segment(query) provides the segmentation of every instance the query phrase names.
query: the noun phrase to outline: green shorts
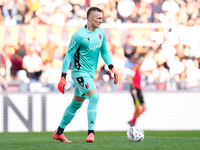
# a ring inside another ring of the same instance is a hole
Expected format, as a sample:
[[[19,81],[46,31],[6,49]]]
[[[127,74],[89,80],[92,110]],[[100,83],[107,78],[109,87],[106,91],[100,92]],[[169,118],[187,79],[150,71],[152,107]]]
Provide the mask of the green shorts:
[[[78,72],[73,71],[71,74],[73,80],[75,84],[75,89],[74,96],[83,97],[81,98],[88,99],[87,94],[90,90],[97,89],[93,79],[91,77],[88,73]]]

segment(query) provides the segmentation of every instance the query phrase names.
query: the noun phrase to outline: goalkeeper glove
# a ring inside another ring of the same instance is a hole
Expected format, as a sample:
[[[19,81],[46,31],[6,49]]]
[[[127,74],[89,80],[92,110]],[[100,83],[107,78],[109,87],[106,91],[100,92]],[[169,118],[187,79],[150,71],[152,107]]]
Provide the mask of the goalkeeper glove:
[[[66,79],[65,80],[67,73],[62,73],[60,81],[58,85],[58,88],[60,92],[64,94],[64,88],[67,84]]]
[[[114,83],[117,84],[118,82],[118,75],[114,68],[114,67],[111,63],[108,67],[111,73],[111,77],[114,78]]]

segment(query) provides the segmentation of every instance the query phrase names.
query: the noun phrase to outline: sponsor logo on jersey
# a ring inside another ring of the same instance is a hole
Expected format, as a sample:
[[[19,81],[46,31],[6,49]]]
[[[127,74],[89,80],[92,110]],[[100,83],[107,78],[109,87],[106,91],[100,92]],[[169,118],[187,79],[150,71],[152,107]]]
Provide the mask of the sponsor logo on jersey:
[[[101,33],[100,35],[99,33],[99,38],[102,39]]]
[[[102,43],[98,44],[100,45],[94,45],[96,46],[91,45],[90,44],[89,49],[95,51],[96,49],[101,47]]]
[[[76,41],[73,40],[71,44],[73,47],[75,45]]]

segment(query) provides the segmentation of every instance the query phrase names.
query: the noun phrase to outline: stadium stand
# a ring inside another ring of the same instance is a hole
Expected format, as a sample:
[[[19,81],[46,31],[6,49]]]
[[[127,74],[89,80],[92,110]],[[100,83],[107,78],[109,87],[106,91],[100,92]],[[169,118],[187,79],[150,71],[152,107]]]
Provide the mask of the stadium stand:
[[[112,55],[114,64],[119,74],[120,83],[116,87],[110,83],[110,75],[108,69],[102,59],[99,62],[95,78],[98,88],[104,90],[116,89],[121,90],[128,89],[128,84],[126,80],[126,76],[130,71],[128,65],[131,61],[131,55],[138,53],[142,53],[146,54],[144,63],[141,67],[143,75],[142,82],[143,88],[150,89],[169,90],[200,89],[200,31],[200,0],[102,0],[0,0],[0,82],[0,91],[56,91],[62,65],[62,61],[67,51],[68,43],[72,34],[81,26],[85,25],[87,21],[85,16],[87,9],[91,6],[99,6],[103,11],[104,17],[102,27],[105,31],[110,52]],[[69,74],[68,80],[72,89],[74,85]],[[32,61],[38,63],[31,63]]]

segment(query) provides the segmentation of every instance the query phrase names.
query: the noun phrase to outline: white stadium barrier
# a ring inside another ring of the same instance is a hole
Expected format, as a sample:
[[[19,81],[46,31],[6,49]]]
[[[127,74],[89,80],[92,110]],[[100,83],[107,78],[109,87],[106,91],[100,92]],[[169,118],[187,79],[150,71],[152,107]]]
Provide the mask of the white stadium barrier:
[[[69,92],[65,94],[57,93],[28,93],[0,93],[0,132],[8,131],[9,132],[26,132],[31,131],[35,132],[46,131],[55,131],[61,120],[63,113],[73,97],[73,93]],[[148,109],[141,115],[137,121],[136,125],[141,127],[145,130],[200,130],[200,93],[188,91],[180,92],[144,92],[145,100]],[[129,128],[128,121],[132,118],[134,109],[132,99],[130,93],[127,91],[122,91],[118,92],[100,92],[100,99],[98,105],[98,110],[95,128],[96,131],[124,131]],[[75,131],[87,131],[87,110],[88,100],[85,100],[84,104],[77,112],[75,117],[65,130],[66,132]]]

